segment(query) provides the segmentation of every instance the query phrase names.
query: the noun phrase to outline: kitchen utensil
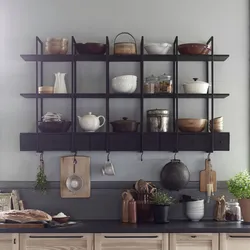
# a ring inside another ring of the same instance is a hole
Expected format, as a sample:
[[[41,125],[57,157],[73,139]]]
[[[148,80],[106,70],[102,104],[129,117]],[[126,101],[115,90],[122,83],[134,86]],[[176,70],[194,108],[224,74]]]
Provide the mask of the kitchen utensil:
[[[210,203],[211,198],[213,190],[213,184],[212,183],[210,184],[211,183],[207,184],[207,203]]]
[[[184,44],[181,44],[178,46],[178,50],[180,54],[187,55],[191,55],[208,54],[211,50],[210,46],[206,44],[198,43],[188,43]]]
[[[137,54],[137,50],[136,41],[135,39],[130,33],[126,32],[121,32],[115,37],[114,42],[114,54],[122,55],[131,54]],[[126,35],[130,36],[133,40],[133,42],[116,42],[117,38],[122,35]]]
[[[147,113],[147,130],[150,132],[168,132],[169,118],[169,111],[166,109],[154,109],[152,110],[148,110]]]
[[[181,132],[202,132],[205,128],[207,119],[195,119],[185,118],[183,119],[178,119],[178,127]]]
[[[111,175],[109,176],[115,175],[115,172],[114,167],[112,163],[109,158],[109,154],[108,153],[107,160],[102,168],[102,174],[105,175]]]
[[[186,165],[179,160],[174,157],[171,161],[164,166],[161,172],[160,176],[161,182],[164,187],[165,188],[171,190],[179,190],[184,188],[188,183],[190,178],[190,174],[188,169]]]
[[[53,94],[54,92],[54,87],[52,86],[40,86],[38,89],[38,93],[41,94]]]
[[[80,54],[105,54],[106,50],[106,44],[99,43],[95,43],[91,42],[89,43],[84,43],[86,44],[80,43],[76,43],[75,45],[76,51]]]
[[[198,78],[193,78],[193,81],[189,82],[190,83],[185,83],[183,84],[183,88],[185,93],[202,94],[206,94],[208,91],[208,89],[210,85],[209,83],[202,81],[198,81]]]
[[[146,44],[144,47],[148,54],[167,54],[169,50],[172,46],[171,44],[167,43],[148,43],[150,44]]]
[[[224,195],[223,195],[219,197],[216,197],[215,199],[216,203],[214,213],[214,219],[217,221],[226,221],[226,203]]]
[[[38,122],[38,127],[41,132],[46,133],[54,133],[67,132],[69,129],[71,125],[71,122],[69,121],[60,121],[58,122]]]
[[[60,172],[61,170],[60,185],[61,197],[64,198],[85,198],[90,197],[90,157],[84,156],[68,156],[64,157],[61,157],[61,161]]]
[[[61,73],[59,72],[54,74],[55,76],[54,91],[54,93],[61,94],[66,94],[67,92],[67,90],[65,80],[66,73]]]
[[[53,217],[52,215],[52,219],[57,222],[60,223],[67,223],[69,221],[70,217],[70,216],[63,217],[59,218],[60,217]]]
[[[133,75],[121,75],[123,76],[119,76],[112,79],[112,87],[115,92],[120,93],[131,93],[135,92],[137,85],[137,76]]]
[[[212,192],[216,192],[217,190],[216,172],[213,170],[212,169],[211,161],[209,157],[205,160],[205,170],[200,171],[200,192],[206,192],[207,190],[207,184],[213,184],[213,187]]]
[[[118,120],[111,122],[112,128],[113,126],[113,132],[137,132],[138,128],[138,127],[140,123],[135,121],[136,120],[128,120],[128,118],[124,116],[122,120]]]
[[[79,123],[82,129],[87,132],[94,132],[100,128],[105,124],[105,120],[106,121],[104,116],[96,116],[91,113],[93,112],[89,112],[88,114],[83,116],[83,117],[78,116]],[[104,119],[102,123],[100,123],[100,118]]]

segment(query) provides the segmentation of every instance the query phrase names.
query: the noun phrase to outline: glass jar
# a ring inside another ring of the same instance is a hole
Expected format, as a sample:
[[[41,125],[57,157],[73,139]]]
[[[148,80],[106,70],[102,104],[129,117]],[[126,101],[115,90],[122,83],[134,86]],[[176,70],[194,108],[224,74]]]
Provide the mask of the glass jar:
[[[155,93],[155,87],[158,83],[158,77],[157,77],[153,75],[152,75],[148,77],[146,77],[144,85],[144,93]]]
[[[172,85],[172,81],[171,76],[167,75],[168,74],[164,74],[160,76],[159,77],[159,84],[160,92],[165,93],[172,93],[173,90]]]
[[[241,209],[238,202],[236,201],[238,200],[230,200],[230,201],[226,203],[226,220],[229,221],[241,221]]]

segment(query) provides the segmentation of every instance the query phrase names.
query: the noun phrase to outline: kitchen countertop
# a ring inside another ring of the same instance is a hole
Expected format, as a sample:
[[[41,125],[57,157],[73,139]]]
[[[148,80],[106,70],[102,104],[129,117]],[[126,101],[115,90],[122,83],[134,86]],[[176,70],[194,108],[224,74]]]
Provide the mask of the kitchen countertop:
[[[199,222],[177,221],[172,221],[167,224],[156,224],[152,223],[138,224],[123,224],[119,221],[106,220],[94,220],[90,221],[84,221],[75,225],[65,227],[53,228],[20,228],[0,229],[0,233],[250,233],[250,226],[243,223],[231,222],[226,222],[204,221]]]

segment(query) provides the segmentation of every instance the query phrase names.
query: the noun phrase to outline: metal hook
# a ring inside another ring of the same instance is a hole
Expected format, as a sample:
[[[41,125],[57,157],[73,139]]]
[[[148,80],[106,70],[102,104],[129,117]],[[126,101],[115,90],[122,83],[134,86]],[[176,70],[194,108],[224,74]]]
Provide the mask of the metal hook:
[[[74,154],[73,164],[76,165],[77,163],[76,157],[77,155],[77,150]]]
[[[110,152],[108,152],[107,156],[107,160],[109,163],[110,159]]]
[[[176,160],[177,151],[176,153],[175,151],[174,156],[174,160]]]
[[[43,152],[41,152],[40,155],[40,162],[41,162],[45,161],[43,159]]]
[[[207,160],[211,161],[209,160],[211,160],[210,157],[211,153],[208,153]]]
[[[141,152],[141,161],[143,161],[143,152]]]

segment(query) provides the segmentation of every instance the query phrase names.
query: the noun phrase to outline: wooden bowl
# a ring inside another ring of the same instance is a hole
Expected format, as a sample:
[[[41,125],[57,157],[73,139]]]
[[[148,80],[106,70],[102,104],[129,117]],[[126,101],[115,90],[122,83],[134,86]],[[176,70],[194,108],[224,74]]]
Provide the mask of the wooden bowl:
[[[202,132],[205,128],[207,120],[205,119],[195,119],[185,118],[183,119],[178,119],[178,127],[181,132]]]
[[[219,123],[223,123],[223,117],[221,116],[219,117],[217,117],[212,120],[211,119],[210,122],[211,124],[213,120],[214,125],[215,124]]]
[[[65,217],[60,218],[56,217],[52,217],[53,220],[61,224],[63,223],[67,223],[69,221],[70,217],[71,216],[67,216]]]
[[[204,55],[208,54],[211,50],[209,46],[205,44],[197,43],[188,43],[186,44],[182,44],[178,46],[178,50],[180,54],[185,55],[199,55],[203,54]]]
[[[38,93],[41,94],[53,94],[54,92],[54,87],[52,86],[42,86],[38,88]]]

